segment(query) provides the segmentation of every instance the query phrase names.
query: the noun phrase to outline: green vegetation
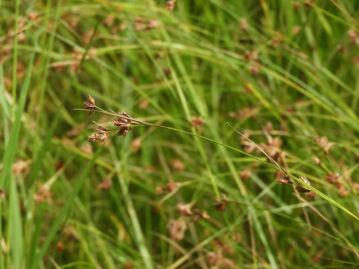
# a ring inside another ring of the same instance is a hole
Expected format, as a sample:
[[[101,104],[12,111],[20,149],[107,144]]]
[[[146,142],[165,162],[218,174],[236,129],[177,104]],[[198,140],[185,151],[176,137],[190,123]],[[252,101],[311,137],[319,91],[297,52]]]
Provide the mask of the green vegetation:
[[[196,268],[210,269],[239,268],[358,268],[359,258],[359,0],[180,0],[174,1],[156,0],[116,0],[6,1],[0,2],[0,139],[0,268],[22,269],[51,268],[155,269]]]

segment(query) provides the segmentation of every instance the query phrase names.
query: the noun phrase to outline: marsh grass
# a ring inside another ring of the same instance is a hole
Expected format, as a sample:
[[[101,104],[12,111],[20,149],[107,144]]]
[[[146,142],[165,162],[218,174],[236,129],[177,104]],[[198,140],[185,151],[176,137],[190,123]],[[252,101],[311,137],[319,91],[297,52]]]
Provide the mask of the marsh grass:
[[[358,174],[359,148],[358,138],[359,64],[359,4],[356,0],[178,1],[23,1],[0,1],[0,103],[1,109],[0,220],[0,268],[282,268],[357,268],[359,258]],[[78,111],[87,95],[94,97],[86,101],[85,111]],[[96,132],[88,142],[93,126]]]

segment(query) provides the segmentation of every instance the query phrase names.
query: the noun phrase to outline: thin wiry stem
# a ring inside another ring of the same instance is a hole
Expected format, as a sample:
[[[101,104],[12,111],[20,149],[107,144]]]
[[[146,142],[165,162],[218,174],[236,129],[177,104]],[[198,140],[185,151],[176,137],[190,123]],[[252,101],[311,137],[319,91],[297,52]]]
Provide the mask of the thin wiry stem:
[[[196,133],[187,131],[180,129],[168,126],[152,123],[146,122],[141,120],[135,119],[131,117],[123,115],[120,113],[113,113],[96,106],[96,110],[88,109],[82,109],[78,108],[74,110],[82,111],[95,112],[104,114],[116,117],[120,117],[124,119],[130,120],[130,123],[135,123],[144,125],[149,126],[165,129],[181,133],[187,134],[192,136],[197,137],[215,144],[220,145],[227,148],[240,153],[244,155],[266,164],[268,164],[267,162],[263,161],[263,159],[257,157],[232,146],[226,144],[212,139],[205,136],[200,135]],[[275,166],[281,170],[282,170],[278,164]]]

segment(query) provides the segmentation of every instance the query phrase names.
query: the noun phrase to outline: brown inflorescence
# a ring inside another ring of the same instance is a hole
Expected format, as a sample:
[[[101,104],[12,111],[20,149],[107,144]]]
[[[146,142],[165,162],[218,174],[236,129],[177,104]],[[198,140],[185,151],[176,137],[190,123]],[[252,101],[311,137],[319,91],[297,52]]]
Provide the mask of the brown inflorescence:
[[[126,136],[131,129],[132,125],[132,120],[129,115],[125,112],[121,112],[118,117],[113,120],[113,124],[118,128],[117,134],[121,136]]]

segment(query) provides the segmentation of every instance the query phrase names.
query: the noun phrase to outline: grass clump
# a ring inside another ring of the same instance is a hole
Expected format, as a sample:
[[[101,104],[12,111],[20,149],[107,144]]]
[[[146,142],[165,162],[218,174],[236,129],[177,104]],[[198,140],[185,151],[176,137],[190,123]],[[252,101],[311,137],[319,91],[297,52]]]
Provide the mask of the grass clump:
[[[0,1],[0,106],[1,110],[0,217],[0,268],[169,268],[357,268],[359,254],[358,208],[359,120],[358,114],[359,88],[359,42],[358,1],[352,0],[160,1],[18,1]]]

